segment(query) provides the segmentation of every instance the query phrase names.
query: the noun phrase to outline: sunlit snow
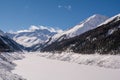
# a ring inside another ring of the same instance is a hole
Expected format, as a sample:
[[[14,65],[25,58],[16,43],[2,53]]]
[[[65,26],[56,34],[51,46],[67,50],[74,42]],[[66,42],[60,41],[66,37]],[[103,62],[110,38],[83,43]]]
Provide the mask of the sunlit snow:
[[[25,54],[23,55],[27,58],[25,58],[22,60],[18,60],[14,61],[17,65],[17,67],[12,72],[20,75],[29,80],[120,80],[120,70],[118,69],[112,69],[102,68],[94,66],[82,65],[74,63],[70,63],[63,61],[54,60],[43,58],[45,57],[40,57],[39,54]]]

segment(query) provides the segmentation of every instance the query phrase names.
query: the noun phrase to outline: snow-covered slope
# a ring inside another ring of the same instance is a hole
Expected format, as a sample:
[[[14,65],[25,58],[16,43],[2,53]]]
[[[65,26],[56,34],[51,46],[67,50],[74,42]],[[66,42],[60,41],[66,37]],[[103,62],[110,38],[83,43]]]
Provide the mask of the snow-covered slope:
[[[0,31],[0,35],[3,36],[4,34],[4,33],[1,29]]]
[[[16,32],[8,33],[6,34],[8,35],[14,40],[18,43],[26,47],[30,47],[34,45],[43,43],[49,38],[55,34],[62,31],[63,30],[57,29],[57,30],[53,28],[49,28],[42,26],[36,27],[38,26],[32,26],[27,30],[21,30]]]
[[[64,39],[68,39],[79,35],[89,30],[96,28],[96,27],[107,19],[108,19],[108,17],[97,14],[96,14],[92,16],[82,22],[74,27],[61,33],[59,33],[55,35],[49,40],[48,39],[48,44],[50,44],[55,41],[57,40],[60,41],[64,38]]]
[[[21,52],[17,53],[19,52],[16,53],[16,52],[13,53],[4,52],[0,53],[0,80],[27,80],[25,79],[24,79],[20,76],[12,73],[11,70],[13,70],[16,65],[11,61],[15,60],[19,60],[25,57],[23,56],[22,56]]]
[[[5,52],[18,51],[22,51],[21,48],[23,46],[21,46],[14,41],[10,38],[2,31],[0,29],[0,52]]]
[[[76,36],[72,38],[66,39],[60,40],[62,41],[57,41],[49,45],[44,47],[41,51],[60,51],[60,52],[68,50],[78,53],[85,54],[92,54],[96,53],[103,54],[120,54],[119,51],[120,53],[120,14],[118,14],[113,17],[108,19],[104,22],[97,26],[97,28],[90,30],[78,36]]]

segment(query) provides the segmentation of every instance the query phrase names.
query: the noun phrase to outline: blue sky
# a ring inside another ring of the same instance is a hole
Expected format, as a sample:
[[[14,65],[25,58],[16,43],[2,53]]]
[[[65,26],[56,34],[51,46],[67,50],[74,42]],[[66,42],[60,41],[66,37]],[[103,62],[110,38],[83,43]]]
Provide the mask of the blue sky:
[[[11,30],[16,31],[20,29],[27,29],[31,26],[29,25],[36,25],[36,26],[40,25],[54,27],[58,27],[65,30],[71,27],[72,27],[80,22],[85,19],[94,14],[100,14],[105,15],[110,17],[115,15],[119,13],[120,13],[120,0],[0,0],[0,29],[2,29],[4,31],[9,31]]]

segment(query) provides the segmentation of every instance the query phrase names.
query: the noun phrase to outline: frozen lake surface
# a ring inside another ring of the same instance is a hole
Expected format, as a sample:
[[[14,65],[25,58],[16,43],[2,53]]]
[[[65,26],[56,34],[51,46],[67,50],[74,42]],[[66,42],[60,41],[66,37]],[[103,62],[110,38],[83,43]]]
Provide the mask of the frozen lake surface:
[[[15,70],[11,71],[14,73],[22,76],[22,77],[27,79],[28,80],[120,80],[120,70],[118,69],[110,69],[102,68],[94,66],[81,65],[79,64],[74,63],[70,63],[63,61],[53,60],[47,59],[43,57],[41,57],[36,54],[24,54],[25,58],[22,60],[17,60],[13,62],[17,64],[17,65],[15,69]]]

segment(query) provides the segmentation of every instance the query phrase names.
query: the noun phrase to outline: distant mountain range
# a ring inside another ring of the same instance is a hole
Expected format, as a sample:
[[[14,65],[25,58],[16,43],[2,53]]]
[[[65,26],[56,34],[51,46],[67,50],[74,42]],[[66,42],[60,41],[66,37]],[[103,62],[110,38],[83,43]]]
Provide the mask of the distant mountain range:
[[[117,15],[111,18],[109,18],[105,16],[97,14],[94,15],[86,19],[79,24],[73,27],[68,30],[63,31],[58,29],[59,30],[57,30],[53,28],[49,28],[41,26],[37,27],[38,26],[32,26],[27,30],[22,30],[15,32],[10,33],[6,33],[6,35],[7,35],[13,39],[13,40],[22,45],[28,48],[29,48],[30,51],[56,51],[60,52],[65,51],[72,51],[77,53],[88,54],[96,53],[105,54],[109,54],[107,53],[113,54],[117,54],[120,50],[120,14]]]
[[[15,32],[10,32],[5,34],[7,35],[17,42],[18,43],[26,47],[31,47],[37,44],[44,44],[46,41],[47,40],[52,36],[55,34],[60,33],[58,32],[62,32],[62,30],[58,29],[57,30],[53,28],[49,28],[42,26],[36,27],[38,26],[32,26],[27,30],[22,30]]]

